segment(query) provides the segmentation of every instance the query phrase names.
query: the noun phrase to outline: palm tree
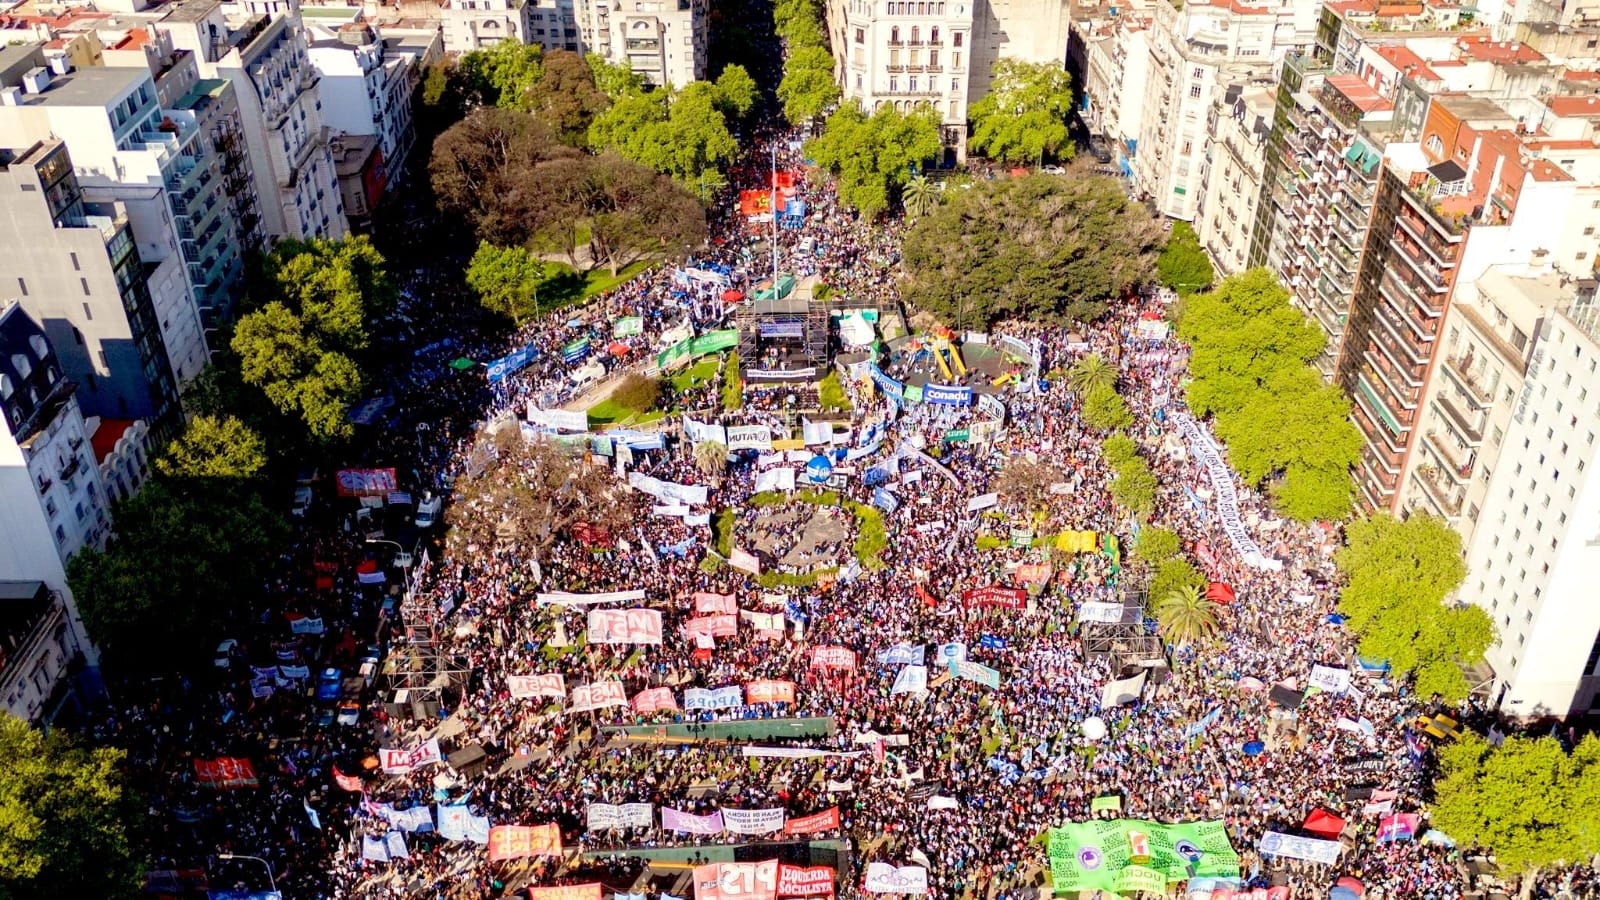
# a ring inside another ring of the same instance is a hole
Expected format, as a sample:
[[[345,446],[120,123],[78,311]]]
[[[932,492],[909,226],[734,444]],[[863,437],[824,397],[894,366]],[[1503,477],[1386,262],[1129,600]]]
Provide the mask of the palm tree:
[[[1169,645],[1185,645],[1209,639],[1219,628],[1219,604],[1204,593],[1199,586],[1191,584],[1173,589],[1157,601],[1154,610],[1158,625],[1158,631]]]
[[[1091,354],[1078,361],[1067,373],[1066,381],[1069,388],[1080,397],[1086,397],[1101,388],[1115,388],[1118,374],[1117,367],[1108,362],[1098,354]]]
[[[724,443],[708,440],[695,444],[693,450],[693,459],[698,469],[705,474],[714,478],[720,477],[726,471],[728,449]]]
[[[908,217],[917,218],[928,214],[938,204],[938,197],[934,185],[920,174],[911,178],[904,187],[902,194],[902,202]]]

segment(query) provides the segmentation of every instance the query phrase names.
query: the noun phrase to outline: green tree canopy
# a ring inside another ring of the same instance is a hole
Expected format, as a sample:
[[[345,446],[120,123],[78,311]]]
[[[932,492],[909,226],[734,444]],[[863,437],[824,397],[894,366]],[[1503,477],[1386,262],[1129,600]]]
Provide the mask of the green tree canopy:
[[[1215,278],[1215,271],[1209,257],[1201,245],[1197,235],[1190,223],[1176,220],[1173,225],[1167,244],[1157,261],[1157,271],[1162,284],[1185,295],[1201,291],[1210,286]]]
[[[755,81],[745,68],[739,65],[727,65],[714,81],[717,104],[728,120],[738,120],[748,115],[754,107],[759,97],[759,90]]]
[[[179,486],[159,476],[113,510],[116,534],[104,551],[84,550],[71,559],[67,577],[92,638],[122,666],[138,670],[171,669],[210,650],[232,612],[245,612],[248,598],[256,596],[287,530],[281,518],[265,505],[255,491],[224,478],[197,479]]]
[[[811,121],[838,102],[841,93],[833,73],[833,59],[825,47],[819,46],[808,46],[793,50],[784,63],[782,78],[777,89],[777,96],[783,107],[785,116],[793,125]]]
[[[221,417],[201,414],[189,419],[183,434],[169,444],[164,454],[155,461],[155,471],[166,477],[181,480],[218,479],[245,480],[255,478],[267,464],[266,444],[262,437],[239,419],[230,415]]]
[[[1257,391],[1283,372],[1299,369],[1322,352],[1326,339],[1321,329],[1289,304],[1289,294],[1268,270],[1260,267],[1225,279],[1215,290],[1186,300],[1177,333],[1192,345],[1187,403],[1199,415],[1237,411]]]
[[[501,248],[482,241],[470,262],[466,274],[466,283],[478,294],[480,303],[487,309],[519,323],[538,311],[537,288],[545,273],[544,264],[534,254],[521,247]]]
[[[1039,163],[1047,153],[1061,159],[1071,159],[1074,153],[1066,122],[1073,106],[1070,77],[1059,64],[1051,63],[1030,63],[1015,59],[1000,59],[994,65],[990,91],[969,110],[974,130],[967,146],[975,154],[1009,163]]]
[[[1426,697],[1438,693],[1452,703],[1465,698],[1469,686],[1457,663],[1476,664],[1494,639],[1494,626],[1482,609],[1474,606],[1446,606],[1444,600],[1465,578],[1460,535],[1437,517],[1415,514],[1402,522],[1384,514],[1355,521],[1346,526],[1347,544],[1334,559],[1348,581],[1339,598],[1339,609],[1359,638],[1362,655],[1389,661],[1397,675],[1415,674],[1417,692]]]
[[[1435,786],[1436,799],[1431,811],[1432,824],[1458,842],[1478,844],[1492,851],[1500,865],[1510,873],[1528,873],[1559,863],[1585,862],[1600,850],[1600,738],[1589,734],[1567,755],[1554,737],[1508,737],[1498,749],[1473,732],[1439,749],[1440,777]]]
[[[1200,585],[1189,583],[1172,588],[1154,599],[1153,609],[1158,625],[1158,633],[1170,645],[1187,645],[1207,640],[1215,634],[1219,627],[1219,604],[1202,592]]]
[[[280,411],[299,417],[318,440],[348,437],[352,430],[345,411],[360,394],[364,380],[356,359],[368,346],[367,322],[392,308],[396,292],[385,271],[383,260],[364,235],[337,241],[286,241],[275,247],[265,263],[265,305],[240,319],[230,345],[239,358],[243,380],[261,389]]]
[[[738,144],[729,129],[724,108],[746,100],[741,96],[726,99],[716,84],[696,80],[677,91],[659,91],[622,97],[605,113],[595,119],[589,131],[590,145],[597,149],[611,149],[625,157],[687,183],[696,183],[707,172],[718,172],[737,155]],[[729,84],[736,93],[741,85]]]
[[[888,104],[882,105],[869,117],[854,101],[843,105],[828,117],[824,132],[806,143],[805,154],[836,176],[839,199],[868,218],[879,216],[888,210],[898,191],[913,174],[913,168],[941,153],[938,115],[929,105],[921,104],[909,113],[900,113]]]
[[[1080,397],[1087,397],[1102,389],[1115,389],[1119,373],[1117,366],[1107,361],[1102,355],[1096,353],[1086,355],[1075,363],[1067,373],[1066,382],[1069,388]]]
[[[1115,474],[1110,489],[1113,500],[1124,509],[1137,516],[1146,516],[1153,510],[1159,483],[1156,477],[1142,457],[1134,455],[1115,467]]]
[[[1151,275],[1162,232],[1141,206],[1131,204],[1115,179],[1096,176],[1080,179],[1032,175],[974,183],[970,188],[946,192],[946,201],[913,224],[905,237],[903,294],[913,305],[958,328],[981,328],[999,319],[1015,317],[1046,321],[1089,320],[1103,314],[1107,301]]]
[[[1148,596],[1152,598],[1161,598],[1169,595],[1175,590],[1190,587],[1202,587],[1207,583],[1204,575],[1187,559],[1180,556],[1174,556],[1154,564],[1151,578],[1148,589]]]
[[[591,52],[585,56],[585,61],[591,71],[595,85],[609,98],[614,102],[633,94],[642,93],[645,89],[645,83],[642,76],[632,70],[630,63],[625,59],[615,64],[608,62],[599,54]]]
[[[1216,435],[1228,445],[1230,463],[1244,480],[1255,485],[1280,472],[1285,478],[1278,492],[1280,510],[1302,522],[1313,519],[1339,520],[1349,514],[1353,500],[1353,487],[1349,472],[1359,459],[1362,438],[1350,418],[1350,401],[1339,388],[1324,384],[1314,369],[1303,365],[1275,374],[1260,389],[1250,392],[1240,410],[1217,417]]]
[[[497,43],[487,48],[462,54],[457,65],[469,106],[483,105],[527,111],[533,107],[532,93],[543,72],[541,47],[537,44],[525,44],[519,41],[510,40]]]
[[[583,144],[592,120],[610,106],[611,100],[596,84],[593,71],[583,58],[571,51],[553,49],[544,58],[540,75],[527,92],[527,109],[554,131],[564,143],[574,146]]]
[[[1101,385],[1094,388],[1083,399],[1083,417],[1086,424],[1099,431],[1109,431],[1125,429],[1132,424],[1133,418],[1126,403],[1114,388]]]
[[[123,791],[125,754],[116,748],[83,748],[60,729],[47,734],[14,717],[0,714],[0,896],[9,900],[42,900],[65,897],[134,898],[140,895],[139,870],[131,844],[128,823],[137,821],[141,812]]]

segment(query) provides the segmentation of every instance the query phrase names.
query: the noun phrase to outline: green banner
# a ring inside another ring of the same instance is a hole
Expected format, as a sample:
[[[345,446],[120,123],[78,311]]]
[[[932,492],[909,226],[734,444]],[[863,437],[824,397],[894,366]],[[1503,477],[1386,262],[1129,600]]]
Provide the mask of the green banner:
[[[968,442],[970,439],[970,429],[966,428],[949,430],[942,439],[946,442]]]
[[[450,362],[449,367],[457,371],[465,371],[478,365],[470,359],[464,357],[460,357]]]
[[[1015,548],[1025,548],[1030,547],[1034,539],[1035,535],[1034,531],[1030,529],[1024,529],[1012,528],[1010,531],[1010,545]]]
[[[613,332],[615,337],[622,337],[642,335],[644,322],[642,317],[638,316],[620,317],[614,325]]]
[[[1221,821],[1169,824],[1130,819],[1117,819],[1068,824],[1048,831],[1048,847],[1054,891],[1058,894],[1097,890],[1127,894],[1145,891],[1162,893],[1168,884],[1197,877],[1236,878],[1240,875],[1239,861]]]
[[[906,385],[903,392],[903,399],[908,402],[922,402],[923,398],[923,387],[914,385]]]
[[[738,344],[738,329],[725,329],[706,333],[698,337],[676,343],[658,354],[658,366],[662,369],[667,369],[684,360],[732,348]]]
[[[1091,812],[1096,813],[1103,811],[1121,811],[1122,807],[1122,797],[1114,795],[1102,796],[1093,798],[1091,802]]]

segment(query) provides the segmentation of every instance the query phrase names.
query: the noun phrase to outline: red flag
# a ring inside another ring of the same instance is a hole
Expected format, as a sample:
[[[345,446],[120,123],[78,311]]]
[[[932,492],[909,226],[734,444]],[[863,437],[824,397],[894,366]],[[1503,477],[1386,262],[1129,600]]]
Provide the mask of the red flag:
[[[884,741],[880,739],[874,742],[873,747],[873,753],[875,761],[880,765],[884,764],[886,754]]]
[[[359,776],[344,775],[336,766],[333,769],[333,778],[336,784],[345,791],[354,792],[361,792],[364,787],[362,780]]]

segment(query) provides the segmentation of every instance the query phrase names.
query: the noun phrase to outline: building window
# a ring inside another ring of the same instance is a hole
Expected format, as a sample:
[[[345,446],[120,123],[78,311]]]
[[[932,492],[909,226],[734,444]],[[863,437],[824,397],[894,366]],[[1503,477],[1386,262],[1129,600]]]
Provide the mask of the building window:
[[[864,29],[858,27],[855,31],[855,44],[864,44]]]
[[[953,36],[953,46],[959,48],[963,46],[963,39],[964,33],[960,32],[956,32]],[[1597,208],[1600,208],[1600,201],[1596,201]]]
[[[899,29],[897,26],[891,28],[890,41],[891,44],[897,44],[901,43]]]
[[[1201,96],[1202,89],[1199,83],[1191,86],[1189,93],[1191,98],[1200,98]]]
[[[939,27],[935,26],[930,29],[929,44],[939,44]]]
[[[898,81],[896,77],[889,77],[889,87],[888,89],[889,93],[898,93]]]

